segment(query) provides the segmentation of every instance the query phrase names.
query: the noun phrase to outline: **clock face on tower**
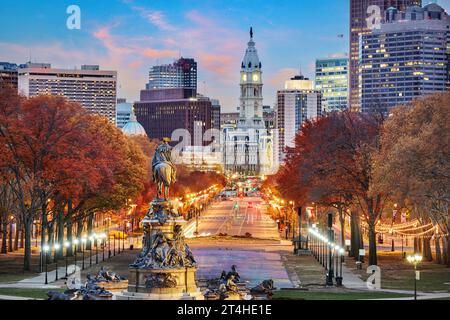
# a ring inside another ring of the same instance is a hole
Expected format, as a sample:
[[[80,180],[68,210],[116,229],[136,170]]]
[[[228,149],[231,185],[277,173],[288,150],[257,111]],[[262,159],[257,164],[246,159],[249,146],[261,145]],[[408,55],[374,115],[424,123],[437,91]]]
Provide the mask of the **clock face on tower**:
[[[254,82],[256,82],[260,79],[259,78],[258,74],[254,74],[252,78]]]
[[[244,74],[243,73],[242,78],[243,81],[247,81],[247,76],[248,75]]]

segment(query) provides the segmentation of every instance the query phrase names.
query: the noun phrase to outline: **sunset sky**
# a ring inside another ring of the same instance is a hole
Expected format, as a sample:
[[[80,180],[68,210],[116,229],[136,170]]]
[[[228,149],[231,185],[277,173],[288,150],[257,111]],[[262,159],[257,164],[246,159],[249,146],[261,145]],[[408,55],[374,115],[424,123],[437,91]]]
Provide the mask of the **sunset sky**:
[[[256,45],[263,65],[264,104],[273,105],[277,89],[283,88],[284,80],[298,73],[300,67],[305,75],[313,78],[314,63],[316,58],[325,57],[348,51],[348,0],[297,0],[293,1],[219,0],[212,1],[168,0],[153,1],[137,0],[62,0],[46,1],[2,0],[2,18],[0,22],[0,61],[24,63],[30,59],[34,62],[50,62],[54,67],[71,68],[85,64],[99,64],[102,69],[117,70],[119,74],[119,97],[124,97],[131,101],[137,100],[148,79],[148,71],[151,65],[159,63],[170,63],[180,55],[197,59],[199,71],[198,86],[199,92],[220,100],[225,112],[234,111],[238,104],[240,63],[243,57],[249,36],[249,28],[253,25]],[[81,7],[81,30],[70,30],[66,28],[66,9],[71,3]],[[440,0],[439,4],[449,11],[450,0]],[[344,34],[344,38],[339,38],[337,34]]]

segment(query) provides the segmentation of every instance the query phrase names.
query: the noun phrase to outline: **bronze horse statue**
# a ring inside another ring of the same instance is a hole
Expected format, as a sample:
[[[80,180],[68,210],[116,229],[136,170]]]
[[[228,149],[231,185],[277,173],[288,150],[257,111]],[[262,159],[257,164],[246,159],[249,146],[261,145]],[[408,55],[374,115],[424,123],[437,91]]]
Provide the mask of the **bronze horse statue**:
[[[169,193],[170,185],[176,182],[176,168],[171,158],[171,153],[172,149],[168,143],[171,139],[164,138],[162,143],[158,146],[155,152],[152,162],[153,181],[157,184],[157,198],[167,200],[169,197]],[[164,187],[164,198],[163,195],[163,185]]]

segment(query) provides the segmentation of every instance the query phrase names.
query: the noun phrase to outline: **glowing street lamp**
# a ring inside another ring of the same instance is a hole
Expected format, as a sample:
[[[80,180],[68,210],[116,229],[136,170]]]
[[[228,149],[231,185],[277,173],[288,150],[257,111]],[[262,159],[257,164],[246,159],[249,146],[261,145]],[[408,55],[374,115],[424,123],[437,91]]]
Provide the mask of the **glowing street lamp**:
[[[58,279],[58,251],[60,248],[60,246],[57,242],[54,246],[55,253],[56,259],[55,258],[56,265],[55,274],[56,272],[55,277],[55,281],[59,280]]]
[[[65,263],[65,279],[69,278],[68,277],[68,249],[70,246],[70,242],[66,241],[64,243],[64,247],[66,248]]]
[[[417,300],[417,280],[420,280],[420,271],[417,270],[417,268],[418,264],[422,261],[423,257],[422,256],[418,254],[414,254],[407,257],[407,261],[412,264],[414,265],[414,272],[415,270],[414,279],[414,300]]]

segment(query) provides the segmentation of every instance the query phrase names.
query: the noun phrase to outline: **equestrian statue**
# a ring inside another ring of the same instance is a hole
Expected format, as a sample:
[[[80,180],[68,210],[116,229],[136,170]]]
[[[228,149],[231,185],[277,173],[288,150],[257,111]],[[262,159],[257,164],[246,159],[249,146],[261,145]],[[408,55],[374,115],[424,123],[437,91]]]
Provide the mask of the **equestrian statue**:
[[[169,195],[170,185],[176,182],[176,168],[172,160],[171,153],[173,148],[168,144],[171,140],[168,138],[163,138],[162,143],[158,145],[152,160],[152,167],[153,181],[157,186],[157,199],[165,200],[169,200]],[[163,185],[164,187],[164,194],[163,191]]]

